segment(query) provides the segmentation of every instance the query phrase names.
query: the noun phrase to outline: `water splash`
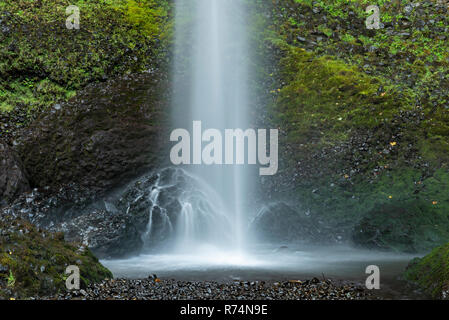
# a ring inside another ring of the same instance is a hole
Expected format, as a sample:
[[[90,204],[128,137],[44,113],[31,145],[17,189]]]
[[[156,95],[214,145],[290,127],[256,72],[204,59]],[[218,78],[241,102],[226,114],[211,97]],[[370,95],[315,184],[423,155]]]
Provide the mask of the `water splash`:
[[[220,130],[241,128],[245,129],[250,128],[249,111],[249,88],[248,84],[249,64],[246,9],[243,0],[176,0],[176,21],[174,83],[173,121],[174,128],[183,128],[192,130],[192,121],[201,121],[204,128],[212,128]],[[246,227],[248,220],[247,208],[248,193],[252,189],[251,168],[242,165],[214,166],[200,166],[187,169],[193,174],[208,184],[219,196],[222,205],[218,210],[227,217],[230,224],[210,224],[210,230],[204,230],[200,232],[221,236],[226,234],[231,236],[214,240],[241,253],[247,244]],[[198,230],[193,220],[198,218],[198,206],[189,206],[188,202],[183,205],[183,211],[179,218],[183,220],[184,229],[179,230],[178,240],[190,245],[198,239]],[[215,200],[209,199],[208,203],[216,203]],[[210,239],[203,238],[206,242]]]
[[[182,253],[196,252],[200,244],[207,243],[220,247],[225,243],[229,243],[233,237],[232,226],[226,214],[220,198],[213,189],[200,179],[180,168],[167,168],[158,173],[156,181],[147,187],[151,190],[147,196],[150,204],[148,224],[142,236],[144,251],[162,248],[171,252]],[[140,201],[139,197],[135,201]]]

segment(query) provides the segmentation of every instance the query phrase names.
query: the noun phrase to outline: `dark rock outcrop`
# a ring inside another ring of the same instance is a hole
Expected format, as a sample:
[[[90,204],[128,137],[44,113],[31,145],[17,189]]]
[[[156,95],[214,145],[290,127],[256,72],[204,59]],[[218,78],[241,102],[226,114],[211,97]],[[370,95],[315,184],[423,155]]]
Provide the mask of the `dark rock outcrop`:
[[[210,241],[215,238],[224,239],[229,237],[225,230],[230,230],[230,226],[222,228],[214,228],[229,223],[226,216],[216,208],[208,189],[181,169],[175,168],[167,168],[144,175],[121,188],[104,196],[99,197],[90,188],[68,185],[57,192],[35,189],[31,192],[23,194],[10,205],[0,210],[1,214],[26,220],[43,229],[53,232],[63,232],[65,240],[78,242],[90,248],[98,258],[122,258],[143,252],[166,248],[180,243],[179,235],[183,233],[188,217],[192,219],[196,232],[193,236],[199,241]],[[185,212],[185,206],[192,209]]]
[[[128,177],[132,177],[153,166],[165,154],[159,149],[164,135],[162,131],[164,119],[160,96],[164,91],[161,87],[161,82],[156,74],[145,74],[126,76],[103,83],[92,84],[67,103],[55,105],[40,116],[22,133],[17,148],[30,177],[30,183],[35,187],[54,187],[68,183],[76,183],[93,189],[104,190],[121,182]]]
[[[120,210],[116,208],[117,199],[98,199],[94,193],[88,189],[73,185],[68,185],[55,193],[50,191],[34,189],[32,192],[24,193],[11,204],[0,210],[0,216],[16,218],[29,221],[35,226],[50,232],[63,232],[65,241],[80,243],[91,249],[97,257],[102,258],[125,257],[139,252],[143,246],[142,236],[148,223],[149,208],[141,208],[141,210]]]
[[[27,179],[25,171],[19,157],[16,154],[7,144],[0,140],[0,206],[7,203],[9,201],[14,197],[30,189],[29,183]]]
[[[96,256],[103,258],[124,257],[139,253],[143,243],[141,237],[145,229],[148,222],[148,213],[141,215],[136,215],[127,213],[106,211],[107,210],[92,210],[92,212],[78,216],[77,218],[57,226],[56,229],[64,232],[65,239],[69,241],[80,241],[94,252]]]

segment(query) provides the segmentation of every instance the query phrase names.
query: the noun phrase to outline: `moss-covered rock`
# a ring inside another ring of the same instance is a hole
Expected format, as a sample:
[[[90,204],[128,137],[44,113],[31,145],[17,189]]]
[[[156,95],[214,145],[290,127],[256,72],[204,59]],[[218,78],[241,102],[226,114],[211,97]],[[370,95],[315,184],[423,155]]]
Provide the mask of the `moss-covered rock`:
[[[264,186],[272,198],[293,199],[331,225],[350,234],[355,241],[365,246],[404,251],[423,251],[445,243],[449,240],[449,197],[446,191],[449,186],[448,101],[448,86],[447,41],[441,40],[448,17],[441,17],[440,13],[448,9],[435,1],[423,1],[419,7],[405,8],[406,2],[394,4],[379,1],[384,27],[379,30],[368,30],[365,25],[367,1],[321,1],[283,0],[270,9],[274,21],[265,33],[266,48],[278,63],[272,63],[261,72],[268,93],[264,97],[271,107],[261,125],[280,128],[280,158],[279,175],[270,179],[264,179]],[[423,44],[421,48],[415,47],[418,42]],[[424,46],[427,54],[420,52]],[[365,229],[366,234],[356,234]]]
[[[17,129],[26,126],[40,111],[69,99],[90,83],[102,82],[122,75],[156,69],[164,64],[168,45],[171,35],[171,26],[168,17],[171,7],[169,1],[139,0],[79,0],[74,1],[64,0],[6,0],[0,2],[0,137],[12,145]],[[66,8],[70,5],[77,5],[80,10],[80,30],[66,28]]]
[[[80,269],[80,280],[82,286],[101,281],[106,278],[112,278],[111,272],[101,265],[88,249],[78,244],[65,242],[63,234],[44,231],[23,220],[4,215],[0,216],[0,299],[18,298],[23,299],[35,296],[51,295],[66,290],[65,281],[67,277],[65,271],[68,265],[77,265]]]
[[[449,299],[449,244],[435,249],[429,254],[422,258],[417,258],[411,261],[404,275],[406,279],[416,283],[425,291],[430,294],[435,298],[442,299]]]

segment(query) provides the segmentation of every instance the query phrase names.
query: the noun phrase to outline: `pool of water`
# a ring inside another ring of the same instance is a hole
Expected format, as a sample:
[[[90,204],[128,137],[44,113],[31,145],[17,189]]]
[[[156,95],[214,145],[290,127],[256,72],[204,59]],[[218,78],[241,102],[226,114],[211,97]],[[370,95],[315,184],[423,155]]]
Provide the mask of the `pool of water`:
[[[347,246],[325,247],[287,247],[260,246],[249,249],[244,252],[220,250],[211,246],[204,245],[197,247],[191,253],[178,253],[144,254],[132,258],[120,260],[103,260],[102,263],[112,271],[115,277],[122,278],[145,278],[155,273],[159,278],[165,278],[190,281],[216,281],[223,282],[237,280],[251,281],[260,280],[271,281],[294,280],[306,280],[314,277],[331,279],[340,282],[351,282],[363,285],[369,275],[365,273],[367,267],[374,264],[380,268],[381,290],[375,292],[380,298],[397,299],[427,298],[412,288],[404,281],[400,277],[408,263],[417,255],[412,255],[355,249]]]

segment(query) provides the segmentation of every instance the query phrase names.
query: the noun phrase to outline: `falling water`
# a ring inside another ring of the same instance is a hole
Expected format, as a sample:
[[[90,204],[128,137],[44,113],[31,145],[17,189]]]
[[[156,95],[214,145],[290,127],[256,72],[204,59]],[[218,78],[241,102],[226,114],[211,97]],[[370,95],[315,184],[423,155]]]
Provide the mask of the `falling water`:
[[[174,103],[173,122],[176,127],[186,128],[192,132],[192,121],[201,121],[203,130],[212,128],[220,130],[240,128],[244,130],[250,128],[248,104],[248,54],[244,0],[176,0],[175,66],[174,71]],[[250,169],[242,165],[213,166],[198,165],[186,169],[213,188],[219,194],[224,205],[223,210],[231,222],[230,231],[226,229],[233,241],[222,240],[229,246],[242,250],[245,243],[245,231],[247,219],[245,204],[251,186]],[[185,218],[183,231],[186,242],[191,237],[197,214],[192,207],[186,204],[183,215]],[[227,225],[215,225],[214,229],[229,228]],[[226,230],[215,230],[220,233]]]
[[[366,280],[365,267],[374,264],[381,267],[384,279],[396,278],[411,257],[397,254],[359,250],[345,246],[319,247],[292,244],[285,250],[279,250],[279,243],[263,245],[249,241],[246,226],[251,215],[251,203],[245,203],[253,186],[251,182],[255,180],[248,166],[210,166],[202,165],[180,168],[169,168],[157,173],[158,178],[142,182],[138,195],[148,197],[144,203],[149,205],[149,221],[143,236],[144,249],[140,255],[131,259],[101,261],[119,277],[147,277],[149,273],[165,277],[190,280],[245,279],[300,279],[323,275],[348,280],[362,281]],[[250,79],[249,52],[246,24],[247,19],[244,4],[248,0],[176,0],[176,26],[173,77],[173,128],[183,128],[192,132],[192,121],[201,121],[203,129],[251,129],[249,111],[249,96],[253,96],[248,85]],[[139,208],[138,199],[132,201],[135,189],[131,188],[129,205]],[[262,204],[252,204],[255,210]]]

